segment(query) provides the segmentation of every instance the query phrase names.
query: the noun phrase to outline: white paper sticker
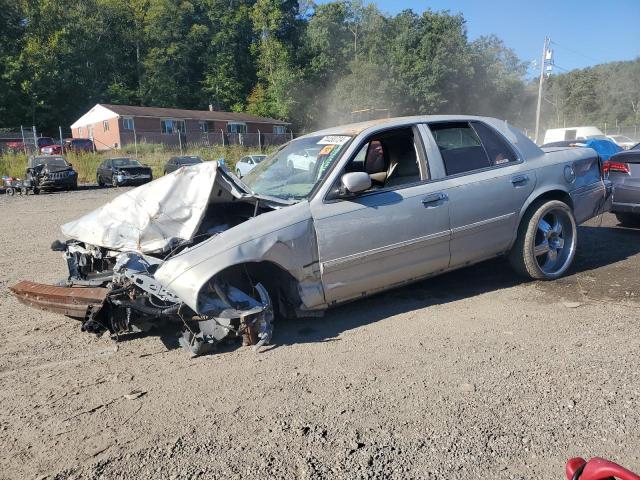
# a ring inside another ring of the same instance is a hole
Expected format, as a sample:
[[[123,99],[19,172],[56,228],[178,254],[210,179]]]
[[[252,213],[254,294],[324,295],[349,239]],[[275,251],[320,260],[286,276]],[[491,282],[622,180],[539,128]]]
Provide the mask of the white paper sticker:
[[[325,136],[316,144],[321,145],[329,145],[327,144],[336,145],[342,145],[349,141],[351,137],[349,136]]]

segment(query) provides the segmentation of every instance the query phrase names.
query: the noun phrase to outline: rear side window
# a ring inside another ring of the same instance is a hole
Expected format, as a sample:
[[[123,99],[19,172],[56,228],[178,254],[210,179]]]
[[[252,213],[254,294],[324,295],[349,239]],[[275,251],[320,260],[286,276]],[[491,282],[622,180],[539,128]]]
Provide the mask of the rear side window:
[[[518,160],[516,154],[506,141],[497,133],[491,128],[485,124],[480,122],[472,122],[473,126],[480,138],[484,146],[491,165],[500,165]]]
[[[430,124],[429,126],[441,154],[447,175],[454,175],[484,168],[491,166],[484,148],[475,130],[470,126],[468,122],[448,122],[444,123]]]

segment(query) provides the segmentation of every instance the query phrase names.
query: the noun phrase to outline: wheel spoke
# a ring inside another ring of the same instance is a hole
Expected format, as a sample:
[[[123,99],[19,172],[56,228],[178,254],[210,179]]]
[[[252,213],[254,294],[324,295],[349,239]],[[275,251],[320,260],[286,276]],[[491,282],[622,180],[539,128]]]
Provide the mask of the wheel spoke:
[[[538,223],[538,229],[542,231],[546,237],[551,230],[551,228],[550,224],[543,219],[540,219]]]
[[[549,249],[547,257],[547,264],[555,263],[557,259],[558,255],[558,251],[552,248],[550,249]]]
[[[555,222],[551,229],[552,232],[559,236],[562,234],[562,224],[558,218]]]
[[[534,255],[536,256],[540,256],[545,254],[549,252],[549,244],[548,242],[545,238],[542,242],[534,247]]]

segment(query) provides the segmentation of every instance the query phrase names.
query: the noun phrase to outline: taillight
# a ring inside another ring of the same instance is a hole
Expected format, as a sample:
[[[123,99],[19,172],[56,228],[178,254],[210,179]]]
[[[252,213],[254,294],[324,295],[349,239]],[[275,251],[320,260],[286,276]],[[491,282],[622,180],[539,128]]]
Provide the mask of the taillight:
[[[606,173],[613,172],[619,172],[621,173],[630,174],[630,170],[628,164],[623,162],[605,161],[603,165],[603,173],[608,174]]]

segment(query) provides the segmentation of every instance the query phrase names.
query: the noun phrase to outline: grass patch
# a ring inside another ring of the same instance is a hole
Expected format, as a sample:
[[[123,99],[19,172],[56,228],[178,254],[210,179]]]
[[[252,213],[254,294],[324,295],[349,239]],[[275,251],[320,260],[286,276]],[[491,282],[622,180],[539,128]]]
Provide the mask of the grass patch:
[[[95,183],[97,167],[106,159],[115,157],[128,156],[136,158],[142,163],[152,167],[154,179],[160,176],[164,173],[164,166],[171,156],[180,155],[176,151],[161,144],[139,144],[136,157],[134,145],[128,145],[117,151],[89,153],[70,153],[64,156],[78,173],[80,183]],[[183,155],[199,155],[206,161],[224,159],[228,169],[233,170],[237,161],[243,156],[257,152],[256,147],[230,146],[215,145],[210,147],[195,147],[184,150]],[[27,165],[27,156],[22,153],[1,153],[0,158],[0,176],[6,175],[18,178],[24,178]],[[276,147],[271,147],[267,153],[274,151]]]

